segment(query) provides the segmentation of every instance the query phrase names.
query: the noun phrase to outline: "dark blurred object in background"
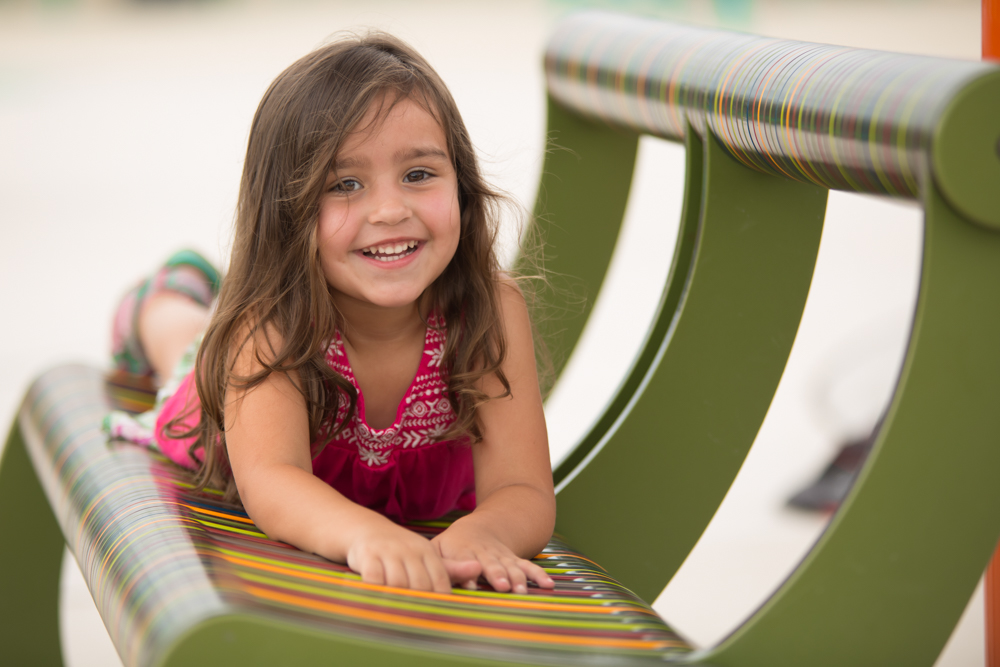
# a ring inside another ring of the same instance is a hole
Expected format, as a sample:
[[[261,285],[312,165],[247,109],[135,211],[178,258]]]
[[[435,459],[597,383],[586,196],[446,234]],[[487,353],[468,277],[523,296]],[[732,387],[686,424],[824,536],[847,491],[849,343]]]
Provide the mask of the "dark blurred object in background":
[[[802,510],[830,512],[835,511],[850,491],[870,452],[881,426],[881,419],[868,436],[844,443],[833,460],[823,471],[815,481],[791,497],[788,502],[789,506]]]

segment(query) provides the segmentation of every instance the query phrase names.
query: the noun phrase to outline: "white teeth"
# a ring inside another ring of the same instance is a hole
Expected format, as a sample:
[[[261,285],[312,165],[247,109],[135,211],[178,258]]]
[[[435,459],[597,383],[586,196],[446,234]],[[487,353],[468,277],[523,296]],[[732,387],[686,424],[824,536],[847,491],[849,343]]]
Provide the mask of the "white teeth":
[[[400,242],[392,244],[372,246],[362,249],[363,253],[370,255],[381,261],[393,261],[400,258],[403,253],[409,254],[408,251],[417,247],[420,242],[415,241]]]

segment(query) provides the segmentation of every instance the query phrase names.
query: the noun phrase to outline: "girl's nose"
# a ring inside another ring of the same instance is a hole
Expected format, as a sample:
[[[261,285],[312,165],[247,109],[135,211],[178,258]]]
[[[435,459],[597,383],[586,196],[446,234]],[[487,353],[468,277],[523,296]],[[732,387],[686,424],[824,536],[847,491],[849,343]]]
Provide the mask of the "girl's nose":
[[[409,218],[411,212],[404,195],[399,189],[390,186],[378,188],[372,195],[372,206],[368,216],[368,223],[373,224],[380,224],[395,225]]]

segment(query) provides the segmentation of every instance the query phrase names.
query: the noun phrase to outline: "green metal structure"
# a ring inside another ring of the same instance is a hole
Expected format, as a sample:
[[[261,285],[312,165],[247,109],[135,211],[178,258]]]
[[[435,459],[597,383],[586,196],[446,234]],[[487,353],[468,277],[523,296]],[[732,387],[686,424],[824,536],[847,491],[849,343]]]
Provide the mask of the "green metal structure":
[[[64,540],[75,554],[124,661],[127,665],[256,664],[640,664],[669,662],[739,667],[783,665],[932,665],[953,629],[1000,537],[1000,252],[1000,69],[990,65],[792,42],[594,13],[570,17],[557,27],[546,52],[550,135],[560,148],[548,151],[535,213],[551,290],[542,294],[540,327],[558,371],[574,348],[601,286],[625,209],[639,135],[646,133],[686,143],[685,199],[678,242],[656,315],[628,374],[590,431],[556,469],[560,536],[607,569],[608,576],[557,542],[541,557],[562,579],[558,600],[490,594],[422,601],[387,590],[360,590],[348,573],[267,544],[237,509],[183,493],[183,480],[139,449],[108,443],[95,426],[107,404],[93,372],[66,368],[43,377],[30,391],[0,462],[0,525],[7,535],[0,557],[0,645],[9,664],[60,664],[56,610],[59,560]],[[787,362],[812,278],[829,188],[883,194],[921,201],[926,214],[920,291],[905,363],[873,452],[854,489],[811,552],[763,606],[717,646],[691,651],[642,604],[661,592],[708,524],[753,443]],[[184,599],[177,591],[200,577],[210,583]]]

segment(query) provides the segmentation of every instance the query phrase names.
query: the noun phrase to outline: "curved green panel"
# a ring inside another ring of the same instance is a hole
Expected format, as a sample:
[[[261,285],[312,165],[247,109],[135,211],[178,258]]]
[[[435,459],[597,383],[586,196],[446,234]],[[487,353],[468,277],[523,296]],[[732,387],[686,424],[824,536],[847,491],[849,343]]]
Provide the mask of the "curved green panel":
[[[649,601],[659,593],[695,544],[730,486],[758,432],[784,368],[799,323],[811,279],[821,233],[827,190],[750,170],[732,159],[713,136],[707,140],[700,230],[693,267],[676,319],[641,387],[607,436],[560,486],[557,530],[607,567],[625,585]]]
[[[539,286],[533,316],[540,337],[547,347],[553,366],[553,380],[558,375],[579,339],[607,271],[623,217],[634,169],[638,139],[637,134],[587,120],[568,112],[550,99],[548,106],[548,145],[536,204],[532,235],[538,244],[518,260],[517,273],[534,274],[538,262],[546,280]]]
[[[16,418],[0,459],[0,588],[0,663],[11,665],[58,666],[63,665],[59,629],[59,587],[63,548],[63,536],[50,508],[27,453]]]
[[[931,186],[927,195],[922,281],[910,346],[895,396],[869,460],[847,501],[803,563],[768,603],[717,650],[700,657],[713,665],[749,667],[779,664],[825,666],[932,665],[956,624],[996,546],[1000,530],[1000,338],[1000,235],[961,218]]]
[[[201,624],[172,647],[169,653],[156,663],[156,667],[178,667],[232,665],[243,667],[262,667],[304,665],[363,665],[367,667],[434,667],[440,666],[487,667],[513,667],[519,663],[468,656],[451,656],[430,650],[430,645],[421,650],[388,641],[374,642],[362,635],[352,638],[349,634],[336,638],[304,624],[280,623],[236,614],[215,618]]]
[[[689,128],[685,142],[686,179],[685,184],[684,203],[672,262],[652,324],[624,380],[598,420],[576,446],[556,467],[553,474],[557,484],[572,472],[606,434],[630,401],[652,364],[674,317],[690,270],[698,227],[702,182],[703,145],[697,134]]]

